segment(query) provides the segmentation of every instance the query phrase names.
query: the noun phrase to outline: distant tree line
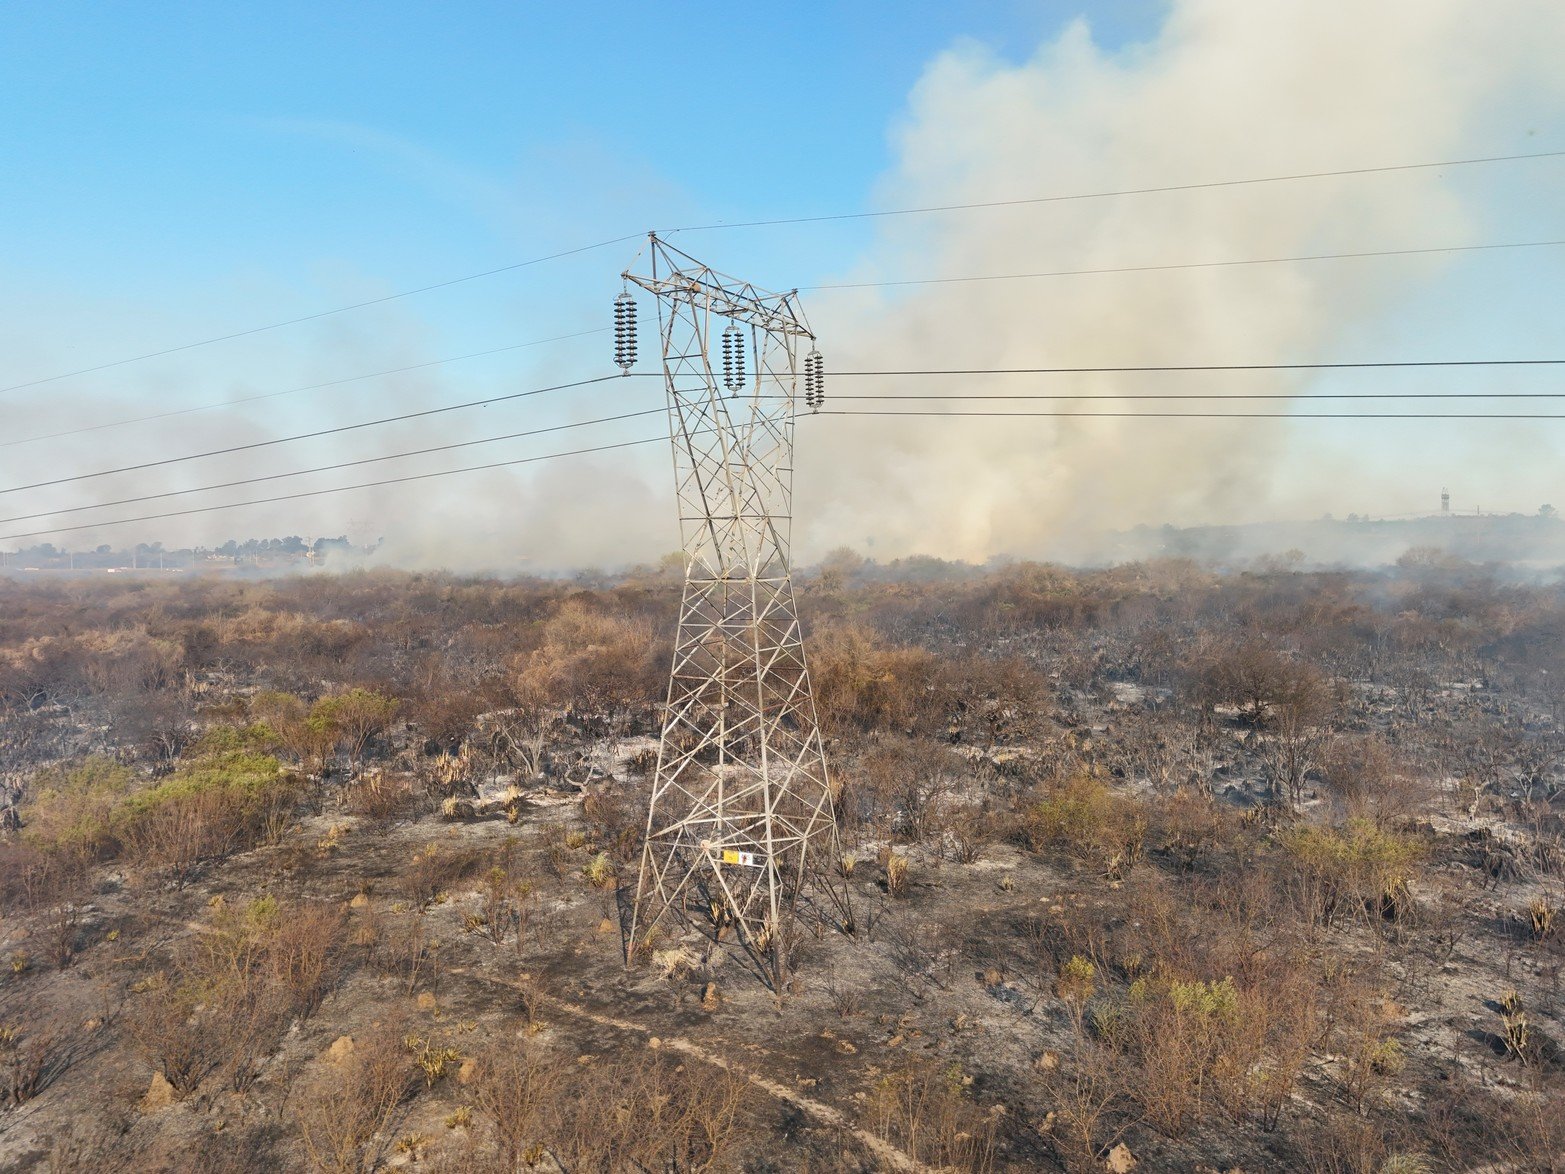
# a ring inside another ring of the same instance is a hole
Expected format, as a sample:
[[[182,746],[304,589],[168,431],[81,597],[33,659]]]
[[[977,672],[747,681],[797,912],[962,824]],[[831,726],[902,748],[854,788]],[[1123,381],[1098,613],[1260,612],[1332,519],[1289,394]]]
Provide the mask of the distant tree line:
[[[240,561],[272,557],[308,557],[319,560],[353,550],[353,543],[344,535],[307,540],[297,535],[286,537],[231,539],[216,547],[201,546],[168,548],[161,542],[141,543],[121,548],[104,543],[83,551],[46,542],[8,552],[0,551],[0,567],[43,569],[80,569],[133,567],[189,565],[203,559],[224,558]]]

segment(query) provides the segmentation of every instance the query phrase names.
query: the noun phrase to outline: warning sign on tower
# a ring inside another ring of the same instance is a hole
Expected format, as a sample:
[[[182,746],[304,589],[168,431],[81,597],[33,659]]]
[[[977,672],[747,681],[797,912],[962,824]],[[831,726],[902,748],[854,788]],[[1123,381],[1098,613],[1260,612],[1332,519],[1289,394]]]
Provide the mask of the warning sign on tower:
[[[723,849],[721,855],[721,863],[737,865],[745,867],[762,867],[762,858],[758,853],[728,849]]]

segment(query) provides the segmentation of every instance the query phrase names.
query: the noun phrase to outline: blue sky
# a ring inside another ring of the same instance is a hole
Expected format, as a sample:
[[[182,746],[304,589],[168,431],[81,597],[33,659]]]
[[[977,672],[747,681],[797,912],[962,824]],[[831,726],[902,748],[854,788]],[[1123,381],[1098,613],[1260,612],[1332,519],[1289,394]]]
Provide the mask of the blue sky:
[[[1177,182],[1426,157],[1395,121],[1368,143],[1308,142],[1256,112],[1255,151],[1139,153],[1098,167],[1090,150],[1113,121],[1093,122],[1105,91],[1143,92],[1188,63],[1240,53],[1209,27],[1229,1],[1073,3],[1002,1],[931,4],[852,3],[754,9],[691,3],[630,6],[10,3],[0,17],[0,208],[6,243],[0,266],[0,385],[8,385],[398,291],[650,227],[877,209],[948,193],[981,198],[1134,182]],[[13,438],[602,327],[633,246],[619,246],[317,322],[0,396]],[[0,450],[0,484],[294,431],[604,372],[608,340],[597,336],[225,412]],[[1552,348],[1563,279],[1559,257],[1494,255],[1451,263],[1378,299],[1372,316],[1308,336],[1310,355],[1171,355],[1174,361],[1427,354],[1439,346],[1523,354]],[[997,265],[994,251],[940,230],[849,221],[784,230],[735,230],[680,237],[681,247],[763,284],[806,286],[865,274],[921,277]],[[1450,176],[1461,212],[1438,209],[1419,243],[1565,237],[1560,166],[1539,163]],[[364,539],[429,505],[429,494],[373,497],[88,534],[80,542],[353,528]],[[32,512],[142,491],[394,450],[431,434],[414,427],[269,454],[270,464],[209,462],[157,474],[0,499]],[[484,482],[476,542],[500,541],[517,512],[566,519],[527,534],[533,558],[567,551],[595,514],[568,515],[569,484],[530,474]],[[1354,465],[1386,444],[1353,453],[1354,436],[1316,425],[1275,461],[1294,484],[1271,503],[1276,512],[1404,508],[1385,487],[1437,475],[1422,464],[1364,481],[1364,495],[1297,490],[1320,448]],[[1461,155],[1561,148],[1560,107],[1511,96],[1438,145]],[[636,380],[583,398],[507,407],[439,432],[459,439],[641,405],[655,384]],[[1167,233],[1108,259],[1108,263],[1235,257],[1269,249],[1268,235]],[[817,328],[853,329],[852,354],[894,357],[898,347],[852,299],[815,298]],[[971,99],[993,133],[970,149],[940,111]],[[1065,250],[1018,222],[1016,263],[1049,267]],[[652,456],[605,468],[610,483],[662,490]],[[1034,126],[1006,122],[1007,85],[1033,86]],[[1465,460],[1472,433],[1438,437],[1424,463]],[[1059,143],[1060,165],[1028,170],[1009,155]],[[1382,243],[1371,216],[1360,236],[1319,234],[1345,248]],[[551,450],[536,443],[477,450],[455,462]],[[1105,520],[1160,522],[1155,497]],[[1547,487],[1540,474],[1516,494],[1519,508]],[[474,503],[441,496],[440,518]],[[1243,132],[1241,101],[1223,115]],[[1367,86],[1367,102],[1399,103]],[[1007,550],[1003,529],[983,542]],[[1357,118],[1352,108],[1311,118]]]
[[[0,127],[0,184],[14,273],[48,286],[94,285],[186,300],[225,274],[264,271],[299,279],[335,263],[399,287],[485,267],[568,241],[686,221],[864,208],[887,159],[887,134],[927,60],[959,38],[975,38],[1002,53],[1024,53],[1072,12],[1068,5],[1010,3],[849,3],[747,10],[707,3],[587,6],[504,3],[321,5],[15,3],[0,11],[0,99],[15,116]],[[1097,35],[1112,45],[1150,30],[1155,4],[1105,4],[1093,16]]]

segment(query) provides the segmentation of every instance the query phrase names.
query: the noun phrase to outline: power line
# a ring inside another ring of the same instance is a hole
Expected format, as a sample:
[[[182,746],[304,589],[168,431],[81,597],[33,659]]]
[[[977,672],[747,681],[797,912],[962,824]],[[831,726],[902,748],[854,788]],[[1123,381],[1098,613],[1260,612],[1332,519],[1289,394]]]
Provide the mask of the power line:
[[[23,382],[0,389],[1,394],[169,355],[271,331],[385,303],[578,254],[639,238],[642,234],[634,233],[602,241],[391,294],[277,322],[107,362],[89,367]]]
[[[1453,420],[1470,421],[1493,420],[1565,420],[1565,413],[1431,413],[1427,412],[1375,413],[1335,412],[1315,413],[1220,411],[1192,412],[1120,411],[957,411],[943,412],[923,410],[892,411],[868,409],[832,409],[813,413],[824,416],[927,417],[932,418],[985,417],[1183,419],[1271,419],[1288,420],[1331,419],[1366,420]]]
[[[845,377],[965,376],[1027,374],[1215,372],[1242,371],[1363,369],[1561,365],[1565,359],[1491,359],[1483,360],[1429,360],[1338,363],[1254,364],[1220,364],[1099,367],[866,370],[833,373]],[[311,439],[604,382],[622,376],[605,376],[418,411],[268,440],[0,489],[3,494],[49,487]],[[1546,393],[1372,393],[1353,395],[1327,395],[1320,398],[1554,398]],[[1062,394],[951,397],[884,394],[841,397],[854,400],[976,399],[1080,399],[1085,397]],[[1229,396],[1144,394],[1092,398],[1138,399],[1227,398],[1259,399],[1283,397],[1264,392]],[[646,372],[642,377],[657,377],[657,373]]]
[[[331,435],[479,406],[534,396],[550,392],[590,385],[621,378],[619,373],[447,406],[413,412],[286,437],[248,443],[205,452],[145,462],[139,464],[1,489],[0,494],[4,494],[94,479],[117,474],[171,465],[215,456],[226,455]]]
[[[1550,365],[1565,363],[1562,359],[1499,359],[1485,360],[1383,361],[1379,362],[1111,367],[904,370],[838,372],[843,376],[900,376],[1037,374],[1104,372],[1190,372]],[[2,489],[2,494],[49,487],[295,442],[612,380],[621,377],[611,375],[284,437]],[[1285,393],[1131,393],[1103,396],[1060,393],[931,395],[886,393],[837,396],[847,402],[948,400],[1029,401],[1118,400],[1166,401],[1189,400],[1260,400],[1301,398]],[[1560,399],[1565,393],[1448,392],[1395,393],[1323,393],[1304,398],[1351,400],[1400,399]],[[219,488],[424,454],[580,426],[569,424],[372,458],[206,487]],[[6,519],[10,521],[204,491],[197,488]],[[1035,413],[946,411],[921,414],[942,416],[963,415],[1118,415],[1104,411]],[[1268,418],[1269,414],[1171,412],[1201,418]],[[1434,418],[1486,419],[1555,417],[1490,414],[1467,417],[1444,413]],[[1346,413],[1353,418],[1424,418],[1427,414],[1396,414]],[[865,409],[827,414],[918,415],[916,411],[879,412]],[[609,422],[663,411],[657,408],[583,423]],[[1284,413],[1278,418],[1319,418],[1319,414]],[[1137,412],[1124,414],[1157,417],[1157,413]],[[659,377],[649,372],[642,377]]]
[[[598,328],[440,359],[261,394],[199,405],[142,416],[1,442],[1,448],[60,438],[223,408],[230,408],[245,404],[343,385],[368,379],[399,374],[431,367],[500,354],[520,349],[609,332],[607,328]]]
[[[940,376],[1112,373],[1239,372],[1309,370],[1346,370],[1402,368],[1443,368],[1565,365],[1565,358],[1529,358],[1523,359],[1398,360],[1377,361],[1221,364],[1144,365],[996,368],[868,370],[828,371],[829,377]]]
[[[1388,165],[1226,180],[987,201],[913,207],[876,211],[735,222],[719,222],[673,229],[668,232],[760,227],[984,209],[1072,201],[1266,184],[1315,179],[1353,176],[1538,159],[1565,156],[1565,150],[1480,157],[1433,162]]]
[[[831,372],[832,377],[1051,374],[1258,371],[1442,367],[1476,367],[1565,365],[1565,359],[1491,359],[1325,363],[1064,367],[997,368],[983,369],[856,370]],[[609,328],[598,328],[393,368],[272,392],[1,442],[0,449],[240,405],[458,362],[495,355],[538,345],[607,333]],[[1452,393],[1450,398],[1530,398],[1522,393]],[[942,396],[840,396],[836,399],[894,398],[898,399],[949,398]],[[1045,398],[1083,398],[1075,396],[965,396],[974,399]],[[630,378],[661,378],[660,372],[628,372]],[[1180,398],[1160,395],[1120,395],[1111,398]],[[1441,398],[1437,393],[1409,393],[1405,398]],[[1263,395],[1243,394],[1226,398],[1271,398]],[[1401,398],[1397,396],[1363,393],[1367,398]]]
[[[1122,274],[1229,267],[1241,267],[1332,260],[1373,258],[1562,246],[1565,240],[1538,241],[1349,252],[1281,257],[1047,271],[1023,273],[837,283],[798,287],[803,290],[855,289],[1016,280],[1069,276]]]
[[[667,435],[604,445],[422,474],[416,474],[370,482],[212,506],[198,507],[175,511],[16,534],[0,535],[0,542],[124,525],[302,499],[349,491],[415,482],[471,472],[484,471],[549,460],[615,450],[668,441]]]
[[[608,328],[598,328],[393,368],[293,388],[5,441],[0,441],[0,449],[240,405],[499,354],[529,347],[605,333]],[[805,286],[800,289],[853,288],[997,280],[1281,263],[1285,262],[1565,245],[1565,240],[1352,253],[1084,270],[1065,270],[1027,274],[995,275]],[[860,371],[833,372],[833,376],[886,375],[1069,373],[1181,370],[1185,371],[1323,369],[1386,366],[1492,366],[1561,363],[1565,360],[1481,360],[1464,362],[1328,364],[1295,364],[1112,368],[1037,368],[993,370],[864,372]]]
[[[690,225],[664,230],[660,234],[772,226],[904,216],[1244,186],[1532,160],[1565,156],[1565,150],[1549,151],[1367,167],[1202,182],[915,207],[838,214]],[[314,313],[15,384],[0,389],[1,394],[288,327],[437,290],[634,240],[643,236],[639,231],[569,249]]]
[[[1502,400],[1565,399],[1565,391],[1557,392],[1345,392],[1341,393],[1251,392],[1221,393],[1135,393],[1085,394],[1077,393],[920,395],[895,393],[856,395],[833,394],[833,401],[1066,401],[1172,401],[1325,400],[1367,401],[1372,400]]]
[[[1243,412],[1118,412],[1090,411],[1040,412],[958,412],[847,410],[834,409],[799,417],[828,416],[920,417],[925,418],[982,417],[1076,418],[1215,419],[1335,419],[1356,420],[1397,419],[1420,420],[1546,420],[1565,419],[1565,414],[1450,414],[1428,413],[1312,413],[1306,414]],[[428,480],[442,477],[664,442],[667,436],[649,438],[426,473],[252,500],[20,533],[0,535],[0,542],[118,526],[316,497],[328,494]]]
[[[436,446],[400,453],[388,454],[287,472],[263,475],[203,486],[144,495],[111,501],[15,516],[0,519],[0,526],[43,518],[139,503],[297,477],[476,446],[664,413],[668,410],[661,406],[633,412]]]

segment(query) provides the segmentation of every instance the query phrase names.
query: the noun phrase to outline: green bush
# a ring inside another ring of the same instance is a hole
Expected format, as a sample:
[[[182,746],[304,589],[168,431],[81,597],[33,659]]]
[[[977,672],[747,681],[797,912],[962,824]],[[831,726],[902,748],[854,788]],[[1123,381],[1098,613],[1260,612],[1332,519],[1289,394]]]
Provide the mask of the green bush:
[[[135,772],[107,757],[90,757],[76,767],[54,767],[39,773],[31,780],[29,798],[20,811],[27,841],[43,849],[73,851],[98,860],[114,853],[118,846],[113,833],[113,811],[142,784]]]
[[[192,795],[215,792],[228,795],[241,805],[264,799],[287,777],[281,763],[273,756],[242,750],[231,750],[203,756],[185,765],[167,779],[128,795],[116,807],[116,818],[133,822],[159,807]]]
[[[1406,906],[1409,883],[1423,854],[1423,846],[1413,838],[1378,828],[1368,820],[1354,819],[1341,826],[1302,826],[1282,832],[1277,839],[1308,908],[1317,921],[1327,924],[1344,914],[1378,913],[1397,917]]]
[[[133,771],[105,758],[92,758],[74,767],[53,769],[36,776],[23,811],[24,849],[87,863],[125,857],[138,864],[169,868],[181,884],[201,860],[222,856],[281,834],[299,798],[298,782],[275,757],[257,748],[269,744],[271,732],[261,725],[208,732],[171,776],[149,784]]]
[[[1057,785],[1043,798],[1023,811],[1022,830],[1029,848],[1037,853],[1059,848],[1076,857],[1101,865],[1108,873],[1116,875],[1144,857],[1147,820],[1136,800],[1114,794],[1101,782],[1087,775],[1077,775]]]
[[[140,863],[171,869],[177,882],[183,883],[202,859],[221,857],[264,840],[274,840],[282,833],[300,795],[296,781],[275,757],[244,750],[227,750],[196,759],[162,782],[128,796],[116,806],[110,820],[116,839],[137,855]]]

